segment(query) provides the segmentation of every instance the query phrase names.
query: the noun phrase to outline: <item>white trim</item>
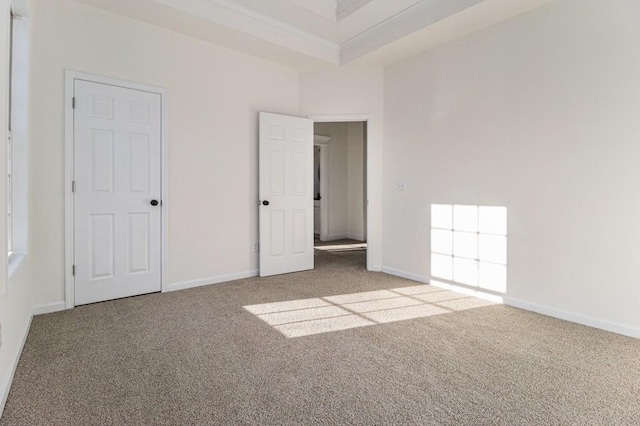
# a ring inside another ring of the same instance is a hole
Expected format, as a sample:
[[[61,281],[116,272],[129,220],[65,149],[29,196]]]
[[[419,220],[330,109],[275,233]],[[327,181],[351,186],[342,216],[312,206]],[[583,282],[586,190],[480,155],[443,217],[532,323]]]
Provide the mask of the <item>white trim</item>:
[[[7,277],[6,294],[10,293],[18,280],[13,279],[28,251],[29,232],[28,221],[28,212],[29,194],[28,185],[29,175],[27,165],[29,161],[29,99],[30,39],[30,20],[24,18],[28,15],[27,2],[12,0],[9,6],[14,15],[13,26],[13,59],[12,100],[11,129],[9,133],[11,141],[11,197],[6,201],[10,203],[11,213],[11,219],[7,225],[7,235],[10,242],[10,252],[7,261]]]
[[[327,49],[339,51],[339,44],[320,37],[284,22],[273,18],[254,9],[247,7],[235,2],[227,0],[207,0],[208,3],[213,3],[244,16],[245,17],[254,21],[250,23],[254,27],[256,22],[270,26],[276,29],[287,33],[292,36],[317,44]],[[221,20],[223,25],[228,25],[228,21]],[[184,4],[186,0],[179,0],[180,4]],[[171,2],[171,0],[155,0],[160,2],[167,1]]]
[[[429,285],[462,294],[475,297],[481,299],[490,301],[495,303],[504,304],[504,295],[500,295],[495,293],[488,292],[480,289],[466,287],[450,283],[442,282],[435,280],[429,281]]]
[[[320,233],[319,237],[321,241],[325,241],[329,238],[328,235],[329,230],[328,221],[329,204],[328,167],[328,155],[329,145],[327,144],[330,139],[330,137],[314,135],[314,146],[320,147],[320,171],[321,169],[320,184]]]
[[[66,301],[61,301],[59,302],[49,303],[49,304],[33,306],[32,309],[32,315],[34,316],[52,313],[62,311],[66,309]]]
[[[374,247],[377,241],[371,238],[372,232],[371,208],[370,208],[373,192],[372,177],[373,173],[381,173],[380,169],[373,166],[372,152],[377,151],[379,141],[372,139],[372,127],[371,122],[372,118],[372,114],[329,114],[327,115],[310,115],[307,117],[317,122],[364,122],[366,126],[366,133],[367,137],[366,141],[367,147],[366,151],[367,153],[366,159],[367,171],[366,175],[367,189],[366,199],[367,207],[367,241],[368,245],[367,256],[367,270],[372,271],[379,271],[380,266],[372,266],[372,258],[371,241],[373,240]],[[376,149],[371,149],[375,146]]]
[[[32,320],[32,316],[30,315],[25,328],[23,332],[21,341],[17,350],[13,358],[10,362],[9,374],[2,383],[0,390],[0,418],[1,418],[7,401],[10,390],[13,380],[21,355],[23,351],[30,328]]]
[[[337,23],[336,17],[338,6],[338,0],[290,0],[294,3],[316,14]]]
[[[161,235],[161,291],[168,291],[166,279],[167,275],[168,209],[169,198],[168,194],[167,141],[167,95],[165,89],[144,84],[80,72],[66,69],[65,74],[65,96],[64,100],[65,122],[64,147],[65,193],[65,302],[66,309],[74,308],[74,279],[72,273],[74,254],[73,248],[74,240],[73,194],[72,189],[74,158],[73,154],[74,130],[72,99],[74,95],[74,80],[81,80],[110,85],[157,94],[161,96],[162,121],[161,126],[161,163],[162,170],[161,177],[162,199],[161,220],[162,224]]]
[[[65,113],[64,160],[64,164],[65,184],[64,188],[65,200],[65,221],[64,225],[65,245],[65,304],[67,309],[73,308],[75,304],[74,289],[74,279],[72,273],[72,268],[74,260],[74,235],[73,231],[74,227],[73,198],[72,188],[74,164],[73,160],[74,128],[74,120],[72,100],[74,95],[74,87],[75,73],[65,70],[65,85],[64,108]]]
[[[339,22],[356,12],[373,0],[337,0],[336,17],[336,21]]]
[[[223,275],[219,276],[202,279],[180,282],[168,285],[167,292],[171,292],[215,284],[218,284],[243,279],[257,277],[259,274],[259,270],[248,271],[239,273]]]
[[[372,114],[330,114],[326,115],[309,115],[307,118],[314,120],[314,122],[368,122],[372,119]]]
[[[432,25],[446,18],[478,4],[484,0],[449,0],[445,1],[420,1],[349,39],[341,43],[340,50],[340,64],[343,65],[415,32]]]
[[[636,328],[613,322],[572,313],[554,308],[512,298],[505,297],[504,302],[506,305],[538,313],[544,315],[563,320],[615,333],[635,338],[640,338],[640,328]]]
[[[323,61],[338,65],[340,53],[340,45],[294,26],[247,7],[228,0],[154,0],[155,2],[206,20],[215,24],[229,28],[293,50]]]
[[[399,277],[426,284],[429,284],[429,279],[426,277],[410,273],[392,268],[386,267],[381,267],[381,272],[391,275]]]

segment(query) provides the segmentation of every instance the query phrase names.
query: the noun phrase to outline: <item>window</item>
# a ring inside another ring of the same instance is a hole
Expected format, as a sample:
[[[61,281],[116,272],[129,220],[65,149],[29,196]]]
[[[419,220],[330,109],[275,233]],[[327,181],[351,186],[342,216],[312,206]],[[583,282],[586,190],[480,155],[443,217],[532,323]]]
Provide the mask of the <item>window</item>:
[[[431,277],[494,292],[505,293],[507,289],[507,211],[506,207],[454,205],[433,204],[431,208]]]
[[[7,80],[8,89],[7,93],[8,115],[7,136],[5,148],[6,156],[6,173],[5,177],[7,238],[8,262],[8,275],[11,277],[27,254],[28,225],[28,187],[27,171],[28,141],[28,87],[29,65],[29,20],[22,17],[18,14],[20,3],[16,2],[12,7],[10,16],[5,23],[5,28],[9,29],[9,42],[7,48],[8,65]],[[9,279],[9,291],[13,281]],[[14,8],[17,4],[18,9]]]
[[[13,200],[13,182],[12,178],[13,160],[13,151],[12,147],[13,139],[12,135],[13,101],[13,76],[14,72],[13,67],[14,31],[14,23],[15,17],[12,11],[10,14],[9,35],[9,47],[8,75],[9,79],[8,84],[8,121],[7,144],[6,150],[7,164],[6,194],[7,216],[7,233],[8,253],[10,257],[13,252]]]

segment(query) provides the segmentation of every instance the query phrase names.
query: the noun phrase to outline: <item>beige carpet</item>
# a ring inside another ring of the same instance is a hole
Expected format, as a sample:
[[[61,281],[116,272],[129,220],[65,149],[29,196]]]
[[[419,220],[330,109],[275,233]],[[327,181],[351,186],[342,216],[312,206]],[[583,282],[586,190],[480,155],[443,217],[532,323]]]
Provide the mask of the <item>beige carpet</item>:
[[[455,299],[421,293],[414,282],[363,270],[365,252],[317,252],[317,270],[265,279],[249,279],[167,294],[157,294],[102,303],[35,318],[0,425],[98,425],[119,424],[172,425],[211,424],[477,424],[640,425],[640,341],[499,305],[474,307],[458,310],[441,308]],[[370,319],[372,312],[408,308],[404,305],[378,310],[380,303],[409,304],[407,296],[432,309],[445,309],[435,314],[406,319],[289,337],[276,327],[303,321],[331,320],[354,313]],[[331,315],[305,312],[320,300],[350,311]],[[353,303],[370,303],[366,309],[355,309]]]

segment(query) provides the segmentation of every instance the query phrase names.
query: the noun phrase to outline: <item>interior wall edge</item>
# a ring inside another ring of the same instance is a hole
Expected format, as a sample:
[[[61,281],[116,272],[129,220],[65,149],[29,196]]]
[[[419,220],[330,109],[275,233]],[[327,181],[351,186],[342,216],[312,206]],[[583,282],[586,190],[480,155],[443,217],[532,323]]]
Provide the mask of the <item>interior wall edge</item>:
[[[1,418],[6,404],[13,380],[18,364],[24,348],[31,325],[33,316],[29,315],[28,319],[22,333],[21,341],[12,359],[9,367],[9,371],[7,377],[3,381],[0,387],[0,418]]]

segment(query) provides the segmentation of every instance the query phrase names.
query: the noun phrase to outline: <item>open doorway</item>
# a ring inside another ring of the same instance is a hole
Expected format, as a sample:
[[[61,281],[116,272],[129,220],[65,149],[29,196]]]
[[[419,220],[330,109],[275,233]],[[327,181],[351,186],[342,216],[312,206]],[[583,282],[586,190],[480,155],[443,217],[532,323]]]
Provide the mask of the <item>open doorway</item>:
[[[340,253],[360,257],[363,268],[366,268],[367,232],[367,121],[319,122],[315,121],[314,128],[314,244],[317,263],[322,256],[322,262],[339,261]]]

